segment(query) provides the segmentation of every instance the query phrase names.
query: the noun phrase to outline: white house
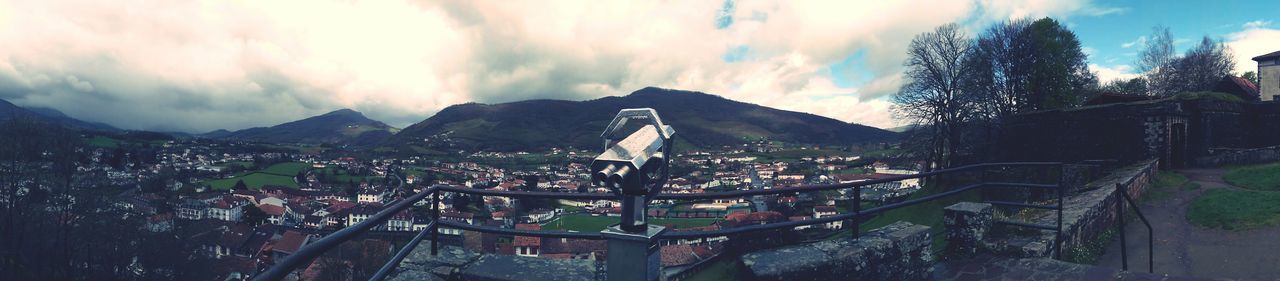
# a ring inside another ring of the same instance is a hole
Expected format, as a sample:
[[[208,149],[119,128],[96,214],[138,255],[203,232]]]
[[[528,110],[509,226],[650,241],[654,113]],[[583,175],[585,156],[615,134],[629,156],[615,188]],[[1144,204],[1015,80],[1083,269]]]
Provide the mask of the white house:
[[[243,208],[250,203],[246,200],[230,196],[224,196],[210,203],[206,209],[206,218],[228,221],[240,221],[243,215]]]
[[[1257,84],[1261,100],[1277,100],[1275,96],[1280,95],[1280,51],[1277,51],[1252,58],[1253,61],[1257,62],[1257,74],[1258,82]]]
[[[827,206],[815,206],[813,211],[814,219],[818,219],[826,217],[834,216],[839,213],[835,206]],[[823,224],[822,226],[828,229],[841,229],[843,221],[834,221]]]

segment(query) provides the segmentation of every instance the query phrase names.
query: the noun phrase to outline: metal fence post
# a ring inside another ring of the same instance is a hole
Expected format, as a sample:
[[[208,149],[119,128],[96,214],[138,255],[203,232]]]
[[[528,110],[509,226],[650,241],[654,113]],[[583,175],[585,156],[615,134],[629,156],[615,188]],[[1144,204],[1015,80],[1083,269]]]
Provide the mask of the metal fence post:
[[[433,191],[432,198],[432,216],[433,222],[430,227],[434,229],[431,230],[432,234],[431,253],[433,256],[438,254],[439,247],[438,246],[438,236],[439,232],[438,230],[440,215],[439,204],[440,206],[440,197],[438,189],[437,191]]]
[[[851,221],[851,228],[852,238],[856,240],[860,235],[861,211],[861,194],[862,186],[854,186],[854,199],[852,203],[853,204],[854,216]]]
[[[1068,186],[1065,182],[1067,170],[1064,164],[1060,164],[1059,167],[1060,172],[1057,190],[1057,230],[1055,240],[1055,251],[1056,259],[1061,260],[1062,258],[1063,217],[1064,205],[1064,196]]]
[[[1115,195],[1117,203],[1116,202],[1117,220],[1117,226],[1119,229],[1119,233],[1121,249],[1122,270],[1128,271],[1126,236],[1125,232],[1124,213],[1124,198],[1122,193],[1123,185],[1120,183],[1116,183]]]

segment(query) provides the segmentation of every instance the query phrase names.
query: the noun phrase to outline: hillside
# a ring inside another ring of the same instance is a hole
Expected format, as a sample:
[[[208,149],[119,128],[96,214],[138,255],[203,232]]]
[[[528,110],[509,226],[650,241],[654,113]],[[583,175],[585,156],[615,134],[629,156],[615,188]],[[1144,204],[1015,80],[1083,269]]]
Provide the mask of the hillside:
[[[257,127],[231,132],[224,130],[219,130],[201,135],[202,137],[248,140],[281,143],[346,143],[350,141],[357,140],[362,143],[369,143],[372,139],[380,141],[390,137],[395,129],[381,122],[367,118],[362,113],[348,109],[341,109],[321,115],[269,127]]]
[[[0,120],[7,120],[11,118],[27,118],[41,122],[56,124],[71,128],[92,130],[110,132],[118,132],[123,130],[102,123],[88,122],[70,117],[59,111],[51,108],[24,108],[16,105],[4,100],[0,100]]]
[[[421,144],[424,139],[440,140],[446,138],[451,145],[469,149],[502,150],[520,150],[571,146],[594,148],[601,145],[599,136],[603,129],[621,108],[654,108],[665,121],[676,129],[678,138],[686,143],[701,147],[711,147],[764,139],[807,144],[843,144],[890,139],[896,137],[896,133],[806,113],[788,111],[735,101],[704,93],[648,87],[622,97],[609,97],[586,101],[534,100],[490,105],[473,103],[452,106],[423,121],[406,128],[392,138],[393,144]],[[433,146],[441,144],[437,141],[429,144]]]

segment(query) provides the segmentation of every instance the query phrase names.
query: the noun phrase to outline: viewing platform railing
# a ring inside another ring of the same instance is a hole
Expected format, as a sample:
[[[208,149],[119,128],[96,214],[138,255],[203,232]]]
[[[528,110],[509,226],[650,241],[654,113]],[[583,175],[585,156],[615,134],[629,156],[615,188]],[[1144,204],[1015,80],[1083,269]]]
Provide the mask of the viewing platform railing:
[[[1014,222],[1003,222],[1009,225],[1014,226],[1056,231],[1054,251],[1060,255],[1062,228],[1062,207],[1064,190],[1061,179],[1062,162],[1010,162],[977,164],[914,174],[889,177],[849,183],[805,185],[784,188],[741,190],[721,192],[680,194],[672,193],[663,193],[656,196],[656,200],[704,200],[847,189],[853,189],[851,212],[813,219],[753,225],[708,231],[685,231],[665,232],[658,236],[661,240],[694,239],[726,236],[748,232],[783,229],[841,221],[851,221],[850,229],[854,238],[859,236],[861,222],[864,218],[892,210],[936,200],[983,187],[1017,187],[1057,191],[1057,206],[1042,206],[1023,203],[992,201],[988,203],[1056,210],[1058,221],[1056,227]],[[281,260],[267,270],[255,275],[253,281],[281,280],[297,269],[309,263],[331,249],[379,226],[396,214],[431,196],[432,221],[373,275],[370,280],[381,280],[389,275],[402,260],[424,240],[430,235],[432,255],[439,254],[439,226],[476,232],[535,237],[590,239],[607,239],[601,233],[546,230],[528,230],[492,227],[440,220],[440,192],[453,192],[469,195],[580,200],[619,200],[619,196],[607,193],[574,193],[484,190],[445,185],[435,185],[387,206],[381,211],[354,225],[341,229],[310,244]],[[1056,184],[1011,183],[1005,182],[983,182],[965,185],[925,196],[866,209],[861,209],[862,187],[886,183],[973,171],[988,168],[1034,167],[1056,168],[1060,173]]]

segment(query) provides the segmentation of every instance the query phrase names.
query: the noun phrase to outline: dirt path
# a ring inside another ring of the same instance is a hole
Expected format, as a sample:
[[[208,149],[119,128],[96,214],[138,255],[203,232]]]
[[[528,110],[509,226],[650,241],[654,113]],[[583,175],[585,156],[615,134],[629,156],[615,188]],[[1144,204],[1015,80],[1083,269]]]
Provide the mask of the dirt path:
[[[1241,280],[1280,280],[1280,226],[1243,231],[1230,231],[1204,228],[1190,224],[1185,218],[1188,205],[1205,190],[1218,188],[1239,189],[1224,182],[1222,176],[1227,169],[1190,169],[1178,171],[1202,186],[1197,190],[1174,189],[1168,197],[1140,202],[1142,212],[1147,216],[1156,232],[1154,260],[1155,272],[1178,276],[1209,278],[1225,278]],[[1140,221],[1126,220],[1126,226],[1129,267],[1130,271],[1146,271],[1148,262],[1147,231]],[[1118,239],[1109,245],[1097,265],[1121,268],[1120,243]]]

